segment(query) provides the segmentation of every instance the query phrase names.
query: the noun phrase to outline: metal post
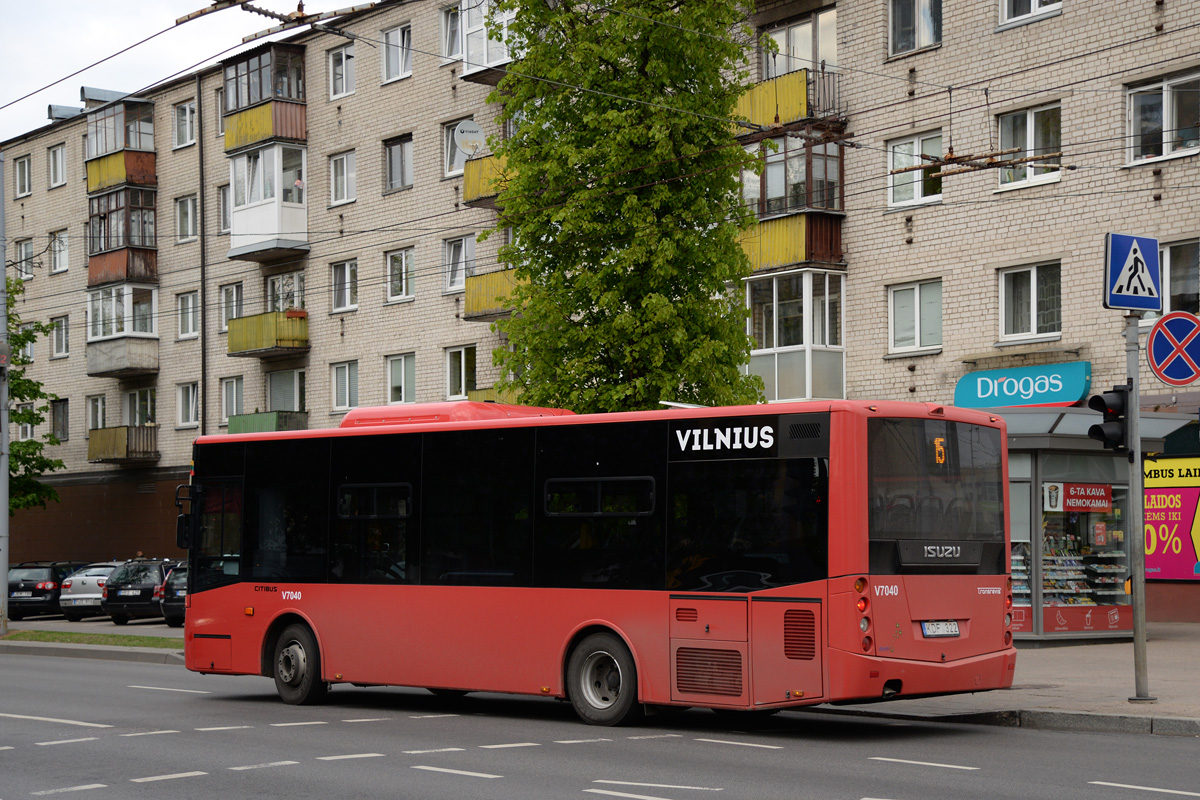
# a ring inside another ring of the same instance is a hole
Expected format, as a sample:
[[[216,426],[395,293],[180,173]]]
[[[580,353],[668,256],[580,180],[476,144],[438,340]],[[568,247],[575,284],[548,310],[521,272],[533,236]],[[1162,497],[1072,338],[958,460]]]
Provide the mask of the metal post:
[[[0,637],[8,635],[8,588],[7,577],[9,568],[9,405],[8,366],[0,367],[0,575],[3,579],[3,592],[0,596]],[[0,281],[0,342],[7,350],[8,336],[7,292],[7,250],[5,204],[5,196],[0,194],[0,262],[5,265]],[[0,193],[6,190],[4,153],[0,151]]]
[[[1130,467],[1129,476],[1129,518],[1127,524],[1127,539],[1131,548],[1131,577],[1134,643],[1135,696],[1129,698],[1129,702],[1156,702],[1156,698],[1149,695],[1147,669],[1145,595],[1145,538],[1143,514],[1143,472],[1141,453],[1139,371],[1140,364],[1139,325],[1142,312],[1132,312],[1126,315],[1126,352],[1129,389],[1126,423],[1130,445],[1129,450]]]

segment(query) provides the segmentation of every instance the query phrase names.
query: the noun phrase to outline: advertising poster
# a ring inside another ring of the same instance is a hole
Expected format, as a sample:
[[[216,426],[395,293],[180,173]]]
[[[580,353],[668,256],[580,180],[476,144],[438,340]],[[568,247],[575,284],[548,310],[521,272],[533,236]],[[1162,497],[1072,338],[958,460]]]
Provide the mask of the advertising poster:
[[[1144,469],[1144,517],[1146,568],[1146,578],[1153,580],[1200,580],[1200,520],[1197,515],[1197,507],[1200,502],[1200,458],[1147,460]]]

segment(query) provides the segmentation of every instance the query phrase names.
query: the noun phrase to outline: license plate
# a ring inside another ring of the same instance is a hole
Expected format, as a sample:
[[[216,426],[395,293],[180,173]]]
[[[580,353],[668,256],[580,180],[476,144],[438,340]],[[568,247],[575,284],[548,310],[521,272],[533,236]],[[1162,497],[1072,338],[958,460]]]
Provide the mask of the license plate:
[[[176,593],[176,597],[184,597],[188,594],[186,590],[178,590]]]
[[[10,597],[32,597],[32,591],[17,591],[11,593]]]
[[[120,590],[119,593],[120,596],[140,596],[142,590]]]
[[[926,638],[949,637],[955,637],[959,636],[959,627],[957,621],[927,621],[921,623],[923,634]]]
[[[82,599],[77,599],[72,601],[74,606],[89,606],[98,604],[98,600],[91,598],[86,598]]]

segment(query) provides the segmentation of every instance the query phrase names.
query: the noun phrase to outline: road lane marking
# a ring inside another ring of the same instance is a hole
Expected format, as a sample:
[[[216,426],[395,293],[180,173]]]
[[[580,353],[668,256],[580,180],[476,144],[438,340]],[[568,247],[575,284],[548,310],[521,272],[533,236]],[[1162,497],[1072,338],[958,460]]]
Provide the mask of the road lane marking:
[[[675,738],[682,738],[682,735],[678,734],[659,734],[657,735],[645,735],[631,736],[625,737],[631,740],[647,740],[652,739]]]
[[[133,733],[121,734],[122,737],[136,737],[153,735],[181,733],[177,730],[156,730],[154,731],[141,732]]]
[[[606,738],[594,738],[590,739],[562,740],[555,740],[555,743],[562,744],[596,743],[599,742],[608,742],[613,740]]]
[[[454,747],[448,747],[444,748],[423,750],[417,750],[401,751],[407,754],[423,754],[449,752],[460,752],[464,751],[464,748]]]
[[[1091,781],[1090,784],[1117,788],[1132,789],[1143,791],[1183,796],[1200,797],[1200,793],[1151,787],[1136,785],[1131,785],[1097,781]]]
[[[104,728],[112,728],[112,725],[86,722],[75,720],[23,715],[4,713],[0,713],[0,717],[8,718],[57,723],[83,727]]]
[[[254,726],[244,725],[238,725],[236,726],[227,726],[207,727],[195,728],[196,731],[201,732],[212,732],[247,729],[250,729]]]
[[[11,746],[10,746],[0,746],[0,751],[7,750],[11,750],[15,748]]]
[[[909,760],[881,757],[872,757],[868,760],[875,760],[896,763],[900,763],[912,765],[936,767],[941,768],[975,771],[981,769],[977,767],[957,765]]]
[[[429,766],[415,765],[410,768],[416,769],[474,777],[493,779],[501,778],[504,776],[491,774],[474,772],[444,768]]]
[[[252,765],[238,766],[227,768],[233,771],[242,771],[269,768],[290,765],[295,765],[300,763],[296,761],[287,760],[283,761],[271,762]]]
[[[106,788],[106,784],[90,784],[49,790],[45,790],[31,793],[34,796],[42,796],[101,788]]]
[[[359,754],[351,754],[331,756],[316,757],[316,760],[331,761],[369,758],[380,757],[384,757],[384,754],[378,753],[361,753]]]
[[[99,737],[83,737],[85,738],[80,738],[65,740],[58,740],[34,743],[39,746],[49,746],[61,744],[76,743],[96,740]]]
[[[369,722],[386,721],[391,718],[361,718],[357,719],[345,719],[341,721],[347,723],[356,723]]]
[[[767,745],[761,744],[723,740],[700,738],[695,740],[697,741],[711,743],[767,749],[785,749],[781,746]]]
[[[275,723],[270,724],[271,727],[291,727],[302,726],[325,725],[329,723],[322,721],[305,721],[303,722]]]
[[[583,792],[623,798],[627,798],[631,800],[671,800],[671,798],[665,798],[658,796],[652,796],[613,791],[598,789],[584,789]]]
[[[593,783],[612,785],[635,786],[639,787],[686,790],[705,791],[722,791],[724,788],[680,785],[671,785],[648,783],[613,780],[601,780],[594,780]]]
[[[524,742],[519,743],[515,743],[497,744],[480,746],[481,749],[497,749],[516,748],[540,746],[540,743]]]
[[[411,719],[429,719],[448,718],[461,716],[457,714],[433,714],[429,715],[417,715],[408,717]]]
[[[178,688],[163,687],[139,685],[130,685],[126,688],[182,693],[205,694],[211,694],[211,691],[201,690],[182,689]]]
[[[179,773],[138,778],[134,779],[130,779],[130,782],[144,783],[162,781],[193,777],[206,776],[208,772],[198,771],[191,772]]]

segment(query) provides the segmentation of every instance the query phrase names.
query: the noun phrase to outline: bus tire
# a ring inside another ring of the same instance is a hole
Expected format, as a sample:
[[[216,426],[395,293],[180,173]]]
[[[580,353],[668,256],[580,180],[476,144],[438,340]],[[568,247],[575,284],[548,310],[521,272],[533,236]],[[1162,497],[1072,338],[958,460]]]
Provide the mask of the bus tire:
[[[285,703],[295,705],[313,704],[321,701],[327,693],[328,686],[322,681],[320,654],[314,635],[306,625],[292,624],[285,628],[276,643],[273,664],[273,674],[279,696]]]
[[[596,633],[587,637],[572,651],[568,664],[567,676],[569,697],[578,716],[588,724],[611,726],[627,724],[640,717],[642,709],[638,702],[637,691],[638,684],[635,664],[629,650],[619,638],[609,633]]]

